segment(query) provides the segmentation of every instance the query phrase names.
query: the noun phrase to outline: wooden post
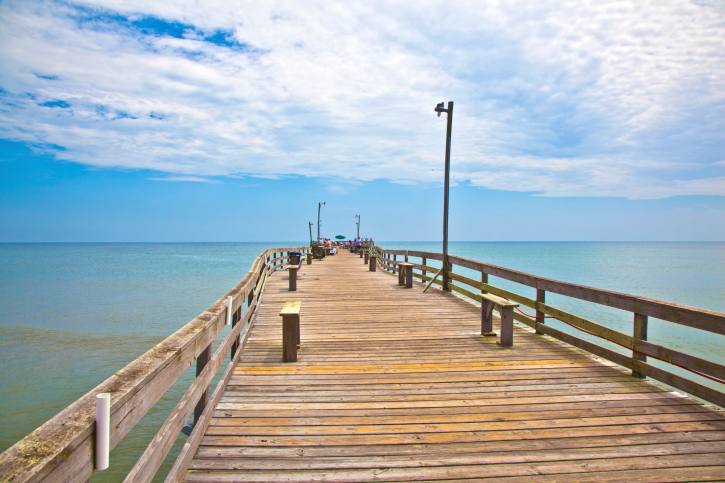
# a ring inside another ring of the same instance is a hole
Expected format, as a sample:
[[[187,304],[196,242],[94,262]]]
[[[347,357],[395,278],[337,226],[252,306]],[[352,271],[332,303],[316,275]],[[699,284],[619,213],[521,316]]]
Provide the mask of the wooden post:
[[[535,326],[537,334],[543,334],[538,327],[539,324],[545,324],[545,313],[537,309],[536,313]],[[545,304],[545,296],[546,292],[542,289],[537,289],[536,294],[536,300],[538,303]]]
[[[376,259],[377,257],[375,253],[373,253],[369,255],[369,271],[374,272],[376,271]]]
[[[500,307],[500,323],[501,321],[499,344],[505,347],[509,347],[513,345],[513,307],[507,306],[509,307]]]
[[[405,275],[405,271],[403,266],[398,265],[397,269],[398,271],[398,285],[400,286],[404,285],[405,281],[404,280]]]
[[[422,258],[421,256],[421,264],[422,266],[421,271],[423,278],[422,280],[425,280],[426,272],[427,274],[426,269],[425,267],[427,263],[427,257],[423,256]]]
[[[307,265],[311,265],[312,263],[312,254],[311,252],[307,252]]]
[[[297,350],[300,344],[300,321],[301,301],[291,301],[285,303],[280,313],[282,317],[283,362],[297,362]]]
[[[493,303],[488,300],[482,298],[481,303],[481,335],[486,336],[494,336],[498,335],[493,331],[493,310],[494,306]]]
[[[288,291],[297,291],[297,273],[300,265],[288,265],[289,281],[289,286]]]
[[[358,249],[359,253],[359,257],[362,258],[364,257],[363,251],[364,251],[362,247],[362,246]]]
[[[392,262],[389,267],[393,271],[391,272],[395,273],[397,269],[399,272],[399,268],[397,265],[397,256],[398,255],[394,254],[392,256]]]
[[[232,319],[231,327],[232,331],[241,318],[242,307],[241,306],[234,313]],[[239,346],[240,340],[238,336],[232,344],[230,351],[230,357],[233,362],[234,356]]]
[[[648,316],[646,315],[635,313],[634,316],[634,326],[633,335],[635,346],[638,339],[646,341],[648,336]],[[633,361],[639,361],[646,362],[647,358],[646,355],[633,350]],[[640,378],[645,378],[645,376],[639,372],[635,367],[632,371],[632,376]]]
[[[366,250],[364,254],[364,264],[368,264],[369,262],[369,256],[370,256],[368,251]]]
[[[209,361],[211,356],[212,345],[210,343],[199,355],[196,360],[196,376],[198,377],[201,373]],[[201,395],[195,407],[194,414],[194,423],[195,425],[203,413],[208,401],[208,388]]]
[[[405,275],[405,287],[408,288],[412,288],[413,286],[413,267],[409,265],[410,266],[406,266]]]

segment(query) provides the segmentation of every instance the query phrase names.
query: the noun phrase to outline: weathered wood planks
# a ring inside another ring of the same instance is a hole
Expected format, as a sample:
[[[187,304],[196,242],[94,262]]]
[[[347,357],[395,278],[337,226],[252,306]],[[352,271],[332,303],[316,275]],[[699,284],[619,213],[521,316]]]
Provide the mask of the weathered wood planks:
[[[285,278],[278,272],[270,277],[256,321],[222,395],[210,415],[209,424],[184,477],[189,481],[410,481],[506,478],[526,480],[661,481],[725,479],[725,418],[722,413],[630,375],[629,371],[544,335],[516,327],[516,344],[510,348],[499,347],[493,339],[480,336],[480,308],[438,289],[424,293],[422,283],[406,291],[387,271],[373,272],[357,258],[344,252],[300,269],[296,299],[304,303],[301,349],[296,363],[281,363],[282,329],[278,314],[283,304],[291,299]]]

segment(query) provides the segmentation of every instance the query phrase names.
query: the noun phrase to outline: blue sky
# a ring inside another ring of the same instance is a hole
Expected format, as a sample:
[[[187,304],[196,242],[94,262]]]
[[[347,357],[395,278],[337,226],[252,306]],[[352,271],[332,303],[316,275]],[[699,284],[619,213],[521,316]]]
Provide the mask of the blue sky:
[[[325,200],[323,232],[352,234],[355,212],[362,215],[364,232],[380,239],[431,240],[440,238],[442,160],[445,122],[432,112],[437,101],[455,100],[451,239],[470,240],[725,240],[725,7],[718,1],[584,2],[563,6],[558,2],[344,2],[156,2],[101,0],[76,2],[0,1],[0,241],[182,241],[304,239],[318,200]]]

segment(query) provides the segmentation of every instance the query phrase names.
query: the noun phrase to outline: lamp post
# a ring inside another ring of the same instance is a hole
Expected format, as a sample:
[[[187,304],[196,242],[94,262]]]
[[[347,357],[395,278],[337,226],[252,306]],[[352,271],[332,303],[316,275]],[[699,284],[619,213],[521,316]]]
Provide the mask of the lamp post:
[[[355,215],[356,221],[356,228],[357,238],[361,237],[360,236],[360,215],[358,214]]]
[[[317,241],[319,242],[321,234],[320,229],[320,217],[321,207],[325,205],[327,203],[325,202],[318,202],[317,226]]]
[[[443,225],[443,244],[442,248],[443,254],[443,290],[450,291],[448,270],[449,266],[448,253],[448,225],[449,203],[450,156],[452,129],[453,101],[449,101],[446,109],[443,102],[437,104],[434,110],[440,118],[441,113],[447,113],[447,126],[445,156],[444,198]]]
[[[310,221],[308,222],[309,230],[310,245],[311,247],[313,242],[312,237],[312,229],[313,223]]]

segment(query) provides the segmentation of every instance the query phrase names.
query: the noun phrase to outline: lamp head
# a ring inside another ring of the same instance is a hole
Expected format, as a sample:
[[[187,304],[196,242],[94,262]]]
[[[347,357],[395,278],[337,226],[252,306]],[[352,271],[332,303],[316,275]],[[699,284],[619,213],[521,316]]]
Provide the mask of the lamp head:
[[[442,112],[446,112],[448,111],[444,108],[444,104],[445,103],[441,102],[439,103],[438,103],[434,110],[437,114],[437,115],[439,118]]]

